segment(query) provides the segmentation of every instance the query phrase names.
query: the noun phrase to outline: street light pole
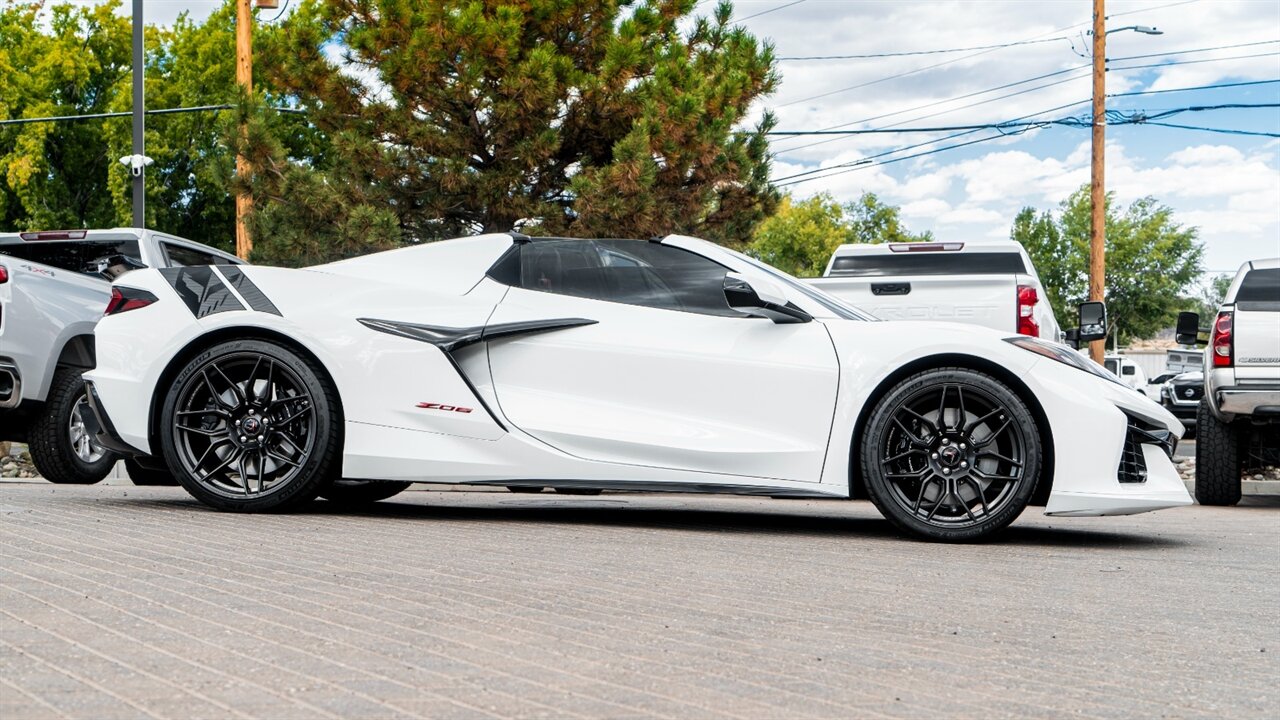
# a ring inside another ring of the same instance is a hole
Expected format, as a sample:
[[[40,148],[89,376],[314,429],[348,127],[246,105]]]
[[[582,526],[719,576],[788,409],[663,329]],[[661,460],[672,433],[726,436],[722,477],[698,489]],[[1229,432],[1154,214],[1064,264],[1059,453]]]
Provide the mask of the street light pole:
[[[252,19],[250,0],[237,0],[236,33],[236,81],[243,88],[245,97],[251,97],[252,89]],[[253,247],[252,239],[246,224],[246,218],[253,208],[253,200],[247,188],[241,188],[237,193],[235,201],[236,209],[235,227],[236,231],[236,255],[243,259],[248,259]],[[240,148],[236,158],[236,173],[242,184],[247,183],[252,173],[252,166],[245,153],[248,131],[246,122],[242,122],[239,129]],[[139,6],[142,0],[134,0]]]
[[[1105,157],[1105,42],[1106,38],[1104,0],[1094,0],[1092,57],[1093,67],[1091,183],[1091,225],[1089,279],[1089,301],[1105,301]],[[1099,364],[1103,364],[1105,351],[1105,339],[1090,342],[1090,357]]]
[[[132,152],[136,158],[144,157],[145,101],[144,64],[144,37],[143,0],[133,0],[132,7]],[[145,227],[145,186],[144,169],[131,166],[132,220],[133,227],[140,228]]]

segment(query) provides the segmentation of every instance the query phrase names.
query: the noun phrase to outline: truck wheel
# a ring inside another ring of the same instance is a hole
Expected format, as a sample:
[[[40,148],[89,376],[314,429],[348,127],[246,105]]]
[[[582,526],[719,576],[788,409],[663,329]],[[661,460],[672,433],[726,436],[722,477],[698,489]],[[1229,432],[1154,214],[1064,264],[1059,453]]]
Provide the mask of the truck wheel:
[[[1210,410],[1206,399],[1202,399],[1197,410],[1196,470],[1195,493],[1197,501],[1203,505],[1229,506],[1237,504],[1241,498],[1241,432],[1235,427],[1219,420]]]
[[[34,418],[29,429],[29,448],[33,462],[40,475],[51,482],[59,484],[94,484],[106,477],[118,459],[116,455],[100,446],[88,432],[85,425],[85,416],[90,412],[81,371],[70,368],[59,368],[55,372],[43,412]]]
[[[126,471],[130,479],[135,486],[175,486],[179,484],[167,469],[153,469],[144,467],[132,458],[128,458],[123,461]]]

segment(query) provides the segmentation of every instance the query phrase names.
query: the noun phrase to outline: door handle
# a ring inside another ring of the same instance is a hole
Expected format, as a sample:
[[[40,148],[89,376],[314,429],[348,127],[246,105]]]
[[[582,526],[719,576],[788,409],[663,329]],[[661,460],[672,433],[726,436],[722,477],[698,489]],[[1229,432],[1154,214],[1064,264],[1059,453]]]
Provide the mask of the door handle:
[[[877,296],[886,295],[908,295],[911,291],[911,287],[910,283],[873,283],[871,286],[872,293]]]

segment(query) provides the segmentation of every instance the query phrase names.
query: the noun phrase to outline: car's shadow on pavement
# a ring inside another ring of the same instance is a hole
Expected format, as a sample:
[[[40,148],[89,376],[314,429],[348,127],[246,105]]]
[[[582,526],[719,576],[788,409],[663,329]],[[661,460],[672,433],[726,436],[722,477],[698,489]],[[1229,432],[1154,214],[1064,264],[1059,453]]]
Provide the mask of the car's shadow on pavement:
[[[416,520],[440,522],[513,522],[646,528],[688,532],[736,532],[799,537],[834,537],[918,540],[903,533],[881,517],[849,516],[843,513],[815,514],[813,504],[806,507],[807,512],[792,513],[692,507],[672,508],[647,507],[624,496],[563,499],[548,495],[544,497],[504,497],[495,505],[429,504],[391,500],[347,509],[320,499],[293,513],[301,515]],[[1139,533],[1125,533],[1085,528],[1065,528],[1015,524],[979,544],[1006,546],[1153,549],[1188,546],[1183,539]],[[124,497],[116,502],[135,504],[147,502],[172,508],[178,505],[202,509],[194,499],[184,498],[139,500]],[[1029,508],[1027,514],[1040,512],[1039,508]]]

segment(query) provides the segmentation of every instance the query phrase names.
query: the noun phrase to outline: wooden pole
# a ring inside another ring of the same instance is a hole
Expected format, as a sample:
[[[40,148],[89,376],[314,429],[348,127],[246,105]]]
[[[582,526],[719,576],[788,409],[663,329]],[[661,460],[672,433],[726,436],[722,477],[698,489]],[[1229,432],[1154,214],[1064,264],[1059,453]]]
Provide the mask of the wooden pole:
[[[1105,301],[1105,127],[1106,123],[1105,86],[1105,42],[1106,38],[1104,0],[1094,0],[1093,31],[1093,69],[1091,186],[1091,229],[1089,275],[1089,301]],[[1090,357],[1099,364],[1103,363],[1105,350],[1105,339],[1090,343]]]
[[[145,155],[145,66],[143,0],[132,0],[132,96],[133,100],[132,117],[132,153],[137,156]],[[132,198],[132,225],[136,228],[145,228],[145,167],[136,172],[130,167]]]
[[[252,20],[250,0],[237,0],[236,31],[236,81],[244,89],[246,98],[252,95]],[[236,255],[243,259],[248,259],[253,247],[252,239],[246,224],[246,218],[253,208],[253,200],[247,189],[241,189],[236,196]],[[242,122],[239,130],[242,147],[236,158],[236,174],[244,183],[252,176],[253,169],[251,163],[245,155],[243,145],[247,140],[247,124]]]

